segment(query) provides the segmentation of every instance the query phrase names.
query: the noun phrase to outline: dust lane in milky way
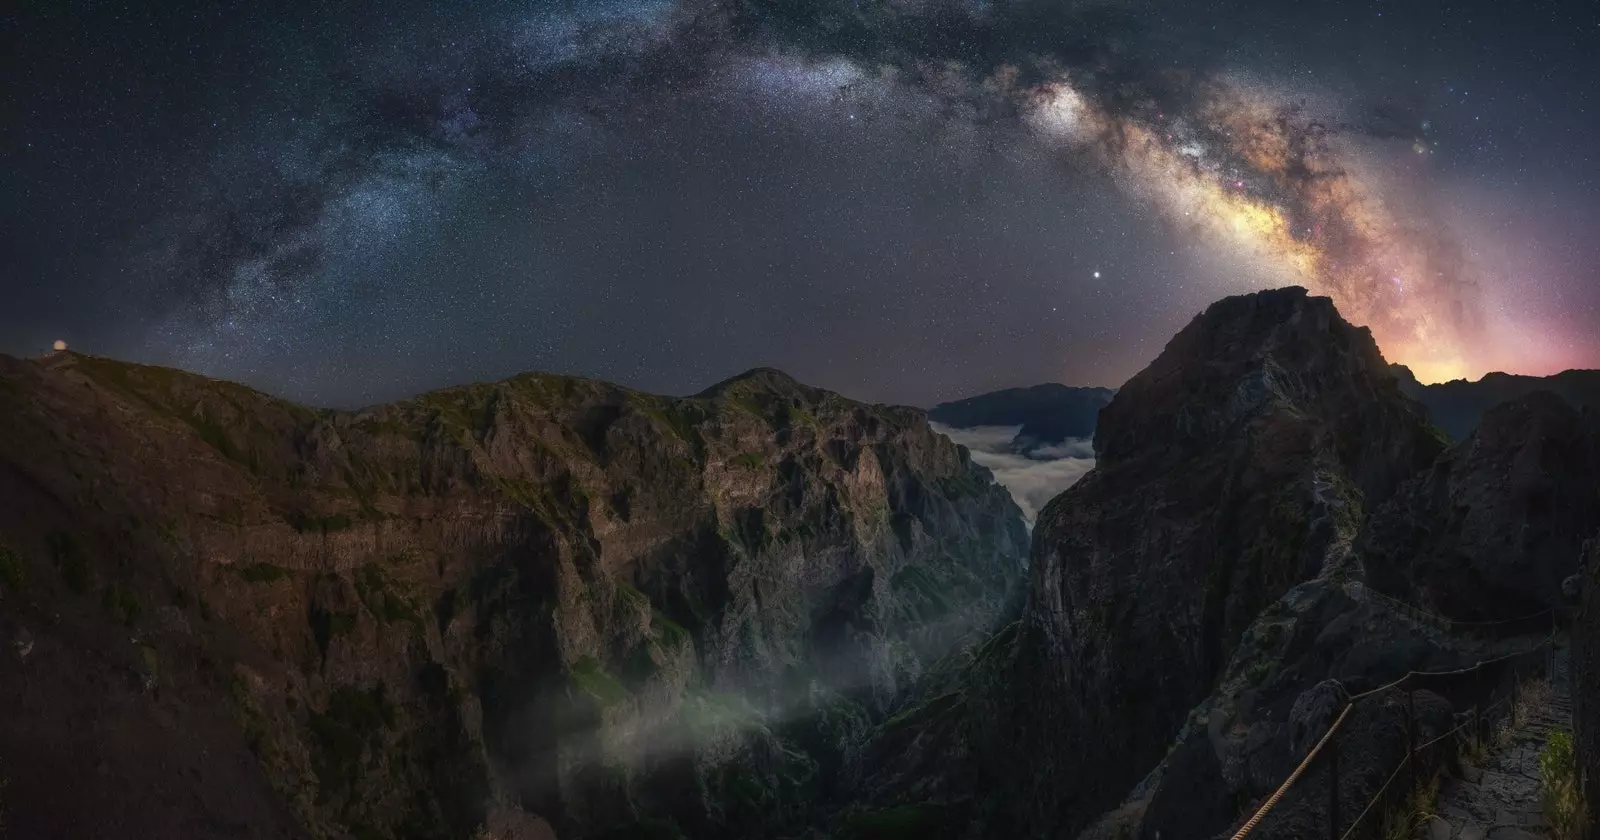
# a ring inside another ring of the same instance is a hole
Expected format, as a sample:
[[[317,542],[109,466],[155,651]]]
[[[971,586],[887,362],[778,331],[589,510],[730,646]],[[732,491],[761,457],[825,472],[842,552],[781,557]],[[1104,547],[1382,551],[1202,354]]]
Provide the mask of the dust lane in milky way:
[[[1426,382],[1504,369],[1537,374],[1600,363],[1600,246],[1593,133],[1600,22],[1587,4],[1459,4],[1449,15],[1389,4],[840,2],[590,2],[348,4],[336,13],[292,4],[261,11],[177,4],[145,9],[26,10],[9,32],[7,112],[21,117],[3,140],[8,307],[0,307],[0,351],[31,354],[64,337],[76,348],[197,369],[312,402],[345,406],[527,369],[558,370],[679,394],[763,363],[861,398],[919,404],[1036,380],[1116,385],[1143,365],[1190,316],[1221,295],[1295,283],[1327,295]]]

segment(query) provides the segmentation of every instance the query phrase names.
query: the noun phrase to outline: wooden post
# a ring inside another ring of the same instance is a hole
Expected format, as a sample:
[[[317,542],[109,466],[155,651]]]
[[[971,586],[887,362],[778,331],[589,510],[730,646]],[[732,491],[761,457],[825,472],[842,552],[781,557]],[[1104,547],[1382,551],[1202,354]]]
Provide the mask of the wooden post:
[[[1509,700],[1510,714],[1510,718],[1509,729],[1515,730],[1517,723],[1516,715],[1517,711],[1517,696],[1519,688],[1519,682],[1516,667],[1517,662],[1513,659],[1511,670],[1511,691]]]
[[[1420,789],[1420,781],[1417,768],[1416,725],[1414,706],[1414,690],[1407,690],[1406,716],[1407,754],[1410,764],[1409,770],[1412,795],[1415,796]]]
[[[1475,705],[1471,709],[1472,721],[1472,730],[1474,742],[1476,746],[1482,746],[1482,727],[1479,706]]]
[[[1340,840],[1341,834],[1338,794],[1339,790],[1339,749],[1336,737],[1329,740],[1327,747],[1329,755],[1328,823],[1329,833],[1329,840]]]

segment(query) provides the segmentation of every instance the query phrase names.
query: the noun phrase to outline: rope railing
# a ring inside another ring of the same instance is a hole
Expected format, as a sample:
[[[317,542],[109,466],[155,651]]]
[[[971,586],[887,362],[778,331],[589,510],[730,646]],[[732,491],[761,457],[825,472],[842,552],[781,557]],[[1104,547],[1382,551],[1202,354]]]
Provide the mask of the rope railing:
[[[1469,719],[1419,745],[1416,741],[1414,707],[1407,699],[1407,752],[1353,822],[1341,834],[1337,821],[1338,776],[1337,771],[1337,744],[1330,752],[1330,792],[1329,837],[1344,840],[1352,838],[1387,795],[1395,780],[1408,765],[1412,767],[1413,787],[1418,783],[1417,763],[1424,752],[1449,739],[1470,730],[1474,738],[1482,737],[1492,713],[1509,704],[1514,724],[1518,683],[1516,660],[1522,660],[1535,654],[1546,653],[1546,674],[1553,676],[1553,653],[1559,637],[1559,629],[1554,620],[1556,610],[1546,610],[1522,618],[1483,624],[1504,625],[1552,615],[1552,626],[1549,635],[1527,649],[1476,662],[1469,667],[1438,671],[1411,671],[1391,682],[1348,697],[1340,713],[1305,757],[1273,793],[1232,836],[1231,840],[1245,840],[1271,812],[1332,740],[1356,704],[1402,686],[1413,680],[1425,680],[1487,673],[1487,669],[1511,663],[1501,674],[1502,680],[1509,674],[1510,693],[1496,700],[1497,688],[1491,686],[1485,700],[1491,700],[1485,705],[1474,703]],[[1388,600],[1395,600],[1379,593],[1373,593]]]
[[[1342,724],[1352,708],[1354,704],[1347,704],[1339,716],[1290,775],[1234,836],[1232,840],[1243,840],[1273,808],[1320,752]]]

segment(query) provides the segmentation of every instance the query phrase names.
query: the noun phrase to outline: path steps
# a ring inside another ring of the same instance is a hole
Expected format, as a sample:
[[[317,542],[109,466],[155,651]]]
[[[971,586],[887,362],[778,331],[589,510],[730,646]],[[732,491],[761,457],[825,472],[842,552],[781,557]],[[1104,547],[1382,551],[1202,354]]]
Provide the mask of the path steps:
[[[1496,745],[1479,768],[1465,767],[1461,777],[1442,780],[1436,812],[1420,834],[1426,840],[1543,840],[1549,836],[1540,801],[1539,756],[1552,729],[1571,729],[1571,702],[1569,694],[1568,655],[1565,649],[1557,650],[1555,674],[1543,696],[1518,713],[1524,718],[1512,733]]]

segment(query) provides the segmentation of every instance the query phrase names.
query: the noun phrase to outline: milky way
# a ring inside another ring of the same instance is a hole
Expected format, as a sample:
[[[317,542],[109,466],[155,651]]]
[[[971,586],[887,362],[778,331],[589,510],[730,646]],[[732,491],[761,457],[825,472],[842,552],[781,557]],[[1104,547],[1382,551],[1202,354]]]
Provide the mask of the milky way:
[[[0,312],[0,351],[31,354],[64,337],[76,348],[196,369],[322,404],[354,404],[535,367],[606,378],[653,390],[688,392],[744,368],[767,363],[858,397],[924,404],[1001,385],[1050,380],[1116,386],[1214,297],[1292,282],[1333,297],[1347,317],[1370,327],[1387,355],[1429,382],[1502,368],[1537,373],[1598,363],[1594,175],[1591,53],[1600,30],[1593,8],[1555,4],[1515,12],[1463,5],[1442,15],[1378,3],[1262,9],[1253,4],[661,1],[651,2],[412,4],[239,12],[210,7],[25,13],[10,51],[5,189],[11,306]]]

